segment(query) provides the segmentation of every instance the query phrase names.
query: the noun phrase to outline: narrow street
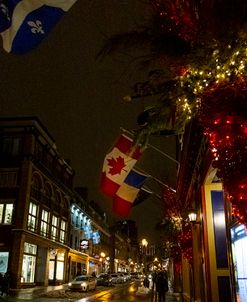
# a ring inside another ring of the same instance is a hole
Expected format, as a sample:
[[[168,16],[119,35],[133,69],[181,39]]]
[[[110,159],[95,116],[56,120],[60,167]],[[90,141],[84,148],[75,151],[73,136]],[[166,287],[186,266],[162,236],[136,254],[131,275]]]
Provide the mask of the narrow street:
[[[75,295],[68,298],[62,294],[67,291],[63,289],[54,290],[50,291],[48,295],[42,292],[42,290],[34,292],[23,292],[17,297],[0,297],[0,302],[31,302],[29,301],[36,302],[136,302],[140,301],[147,302],[156,302],[154,297],[151,292],[147,294],[138,294],[138,287],[140,286],[140,282],[130,282],[132,283],[118,285],[110,288],[106,287],[98,287],[95,293],[91,291],[87,293],[74,293]],[[179,297],[171,293],[167,293],[166,302],[177,301],[181,301]],[[80,298],[77,297],[80,296]]]

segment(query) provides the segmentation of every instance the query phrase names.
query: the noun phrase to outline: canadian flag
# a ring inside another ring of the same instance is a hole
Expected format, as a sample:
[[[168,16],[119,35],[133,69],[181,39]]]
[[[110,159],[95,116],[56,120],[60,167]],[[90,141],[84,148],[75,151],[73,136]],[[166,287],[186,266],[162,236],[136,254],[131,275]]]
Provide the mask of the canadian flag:
[[[101,178],[101,182],[100,186],[103,193],[108,196],[113,197],[126,178],[133,167],[142,154],[141,148],[133,145],[133,140],[125,135],[123,133],[118,139],[110,153],[107,154],[104,161]]]

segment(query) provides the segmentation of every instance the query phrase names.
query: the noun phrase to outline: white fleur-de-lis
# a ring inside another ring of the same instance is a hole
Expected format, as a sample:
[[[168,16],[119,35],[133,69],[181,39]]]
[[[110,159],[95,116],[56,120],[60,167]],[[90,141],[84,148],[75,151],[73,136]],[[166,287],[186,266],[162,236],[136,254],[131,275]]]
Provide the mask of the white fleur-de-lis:
[[[35,34],[39,33],[41,34],[45,34],[45,33],[42,27],[42,22],[39,20],[35,20],[37,21],[28,21],[27,23],[31,28],[31,32]]]
[[[0,4],[0,8],[3,14],[7,16],[5,17],[9,20],[10,20],[8,7],[4,4],[2,4],[4,3]]]

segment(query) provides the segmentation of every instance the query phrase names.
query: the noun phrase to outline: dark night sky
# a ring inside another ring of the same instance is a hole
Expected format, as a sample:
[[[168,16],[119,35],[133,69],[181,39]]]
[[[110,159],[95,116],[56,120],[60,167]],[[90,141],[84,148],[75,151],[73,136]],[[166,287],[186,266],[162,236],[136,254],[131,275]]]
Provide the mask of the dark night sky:
[[[96,59],[96,55],[102,46],[106,36],[110,37],[114,33],[130,31],[137,24],[142,23],[147,12],[139,0],[78,0],[47,37],[36,49],[24,55],[18,55],[7,54],[4,50],[0,49],[0,114],[4,116],[27,115],[34,115],[38,116],[55,139],[58,150],[62,157],[71,159],[71,165],[76,171],[75,185],[89,187],[89,200],[95,200],[111,215],[111,201],[100,193],[99,179],[104,157],[121,131],[120,127],[131,129],[137,127],[136,118],[148,101],[137,101],[127,104],[122,101],[123,96],[131,93],[131,85],[145,78],[145,73],[138,70],[130,64],[131,55],[121,54],[105,58],[102,62]],[[135,219],[138,224],[140,236],[146,236],[150,243],[154,237],[154,226],[162,216],[162,204],[156,197],[150,197],[147,201],[133,209],[130,219]],[[175,186],[175,166],[172,161],[150,149],[145,151],[143,158],[138,163],[138,167],[169,185]],[[175,148],[175,138],[156,137],[152,139],[153,144],[164,152],[173,155]],[[157,194],[162,195],[162,187],[152,180],[148,184]]]

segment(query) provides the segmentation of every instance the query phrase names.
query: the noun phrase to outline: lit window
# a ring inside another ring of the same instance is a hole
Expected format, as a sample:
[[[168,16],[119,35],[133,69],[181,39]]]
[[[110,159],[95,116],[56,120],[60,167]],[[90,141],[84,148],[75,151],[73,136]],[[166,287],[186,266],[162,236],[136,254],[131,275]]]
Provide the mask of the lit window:
[[[62,220],[61,219],[60,234],[60,242],[65,243],[66,233],[66,221]]]
[[[59,253],[58,251],[57,258],[57,263],[56,278],[58,280],[63,280],[64,270],[64,253]]]
[[[53,215],[52,218],[51,234],[51,238],[52,240],[56,240],[58,237],[58,217],[57,217]]]
[[[35,231],[36,230],[37,220],[38,206],[35,204],[31,202],[30,202],[29,206],[28,223],[28,230],[33,231]]]
[[[49,226],[49,212],[43,209],[42,211],[41,220],[41,226],[40,231],[41,235],[46,237],[48,236]]]
[[[4,201],[7,203],[4,203],[0,201],[0,223],[9,224],[13,223],[12,222],[13,207],[13,203],[8,203],[10,202]]]
[[[22,267],[22,271],[21,282],[24,283],[33,283],[34,281],[35,269],[36,263],[36,259],[37,247],[36,245],[25,242],[24,245],[24,250]]]

